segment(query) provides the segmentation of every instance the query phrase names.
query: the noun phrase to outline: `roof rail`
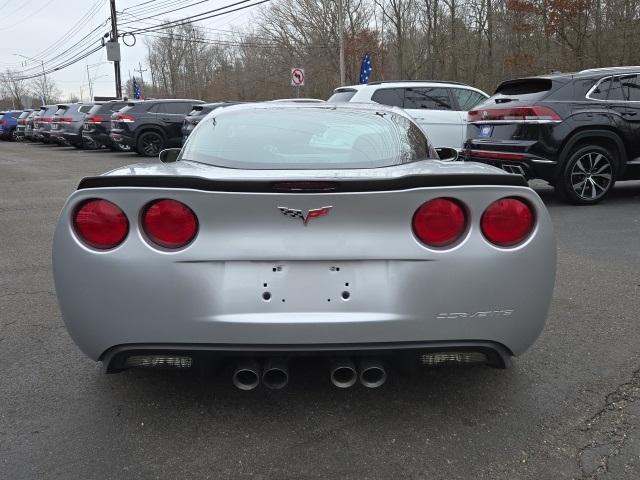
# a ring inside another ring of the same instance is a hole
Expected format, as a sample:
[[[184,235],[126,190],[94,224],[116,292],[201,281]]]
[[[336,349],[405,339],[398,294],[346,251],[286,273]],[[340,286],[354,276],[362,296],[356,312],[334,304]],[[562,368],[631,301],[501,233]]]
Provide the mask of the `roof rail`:
[[[618,70],[623,70],[630,69],[639,70],[640,66],[617,66],[613,67],[604,67],[581,70],[581,71],[577,73],[587,73],[603,71]]]
[[[381,81],[368,82],[368,85],[377,85],[389,83],[440,83],[444,84],[463,85],[468,85],[461,82],[450,81],[444,80],[385,80]]]

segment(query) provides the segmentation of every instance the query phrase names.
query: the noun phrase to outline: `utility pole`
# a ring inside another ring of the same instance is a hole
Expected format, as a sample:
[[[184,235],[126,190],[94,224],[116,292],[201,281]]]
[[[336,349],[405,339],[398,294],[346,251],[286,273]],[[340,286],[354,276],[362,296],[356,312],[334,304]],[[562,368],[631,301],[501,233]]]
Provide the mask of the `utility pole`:
[[[110,0],[111,22],[111,41],[117,43],[118,43],[118,35],[117,24],[116,9],[115,0]],[[116,87],[116,98],[122,98],[121,72],[120,71],[120,60],[116,60],[114,63],[114,67]]]
[[[338,24],[339,46],[339,58],[340,80],[340,85],[343,86],[345,85],[345,69],[344,46],[344,37],[343,33],[344,29],[344,23],[343,0],[338,0]]]
[[[46,73],[44,63],[44,61],[25,56],[25,55],[15,53],[12,55],[24,58],[31,61],[39,62],[41,63],[43,80],[43,99],[42,97],[43,104],[46,104],[49,90]],[[26,62],[22,65],[26,66]]]
[[[134,69],[134,71],[139,73],[140,75],[140,83],[141,97],[144,98],[143,89],[144,88],[143,75],[142,77],[143,72],[149,71],[146,69],[142,69],[142,65],[140,61],[139,63],[139,67],[138,69]]]
[[[93,95],[92,82],[90,76],[89,68],[88,64],[86,65],[88,84],[89,87],[90,101],[93,101]]]

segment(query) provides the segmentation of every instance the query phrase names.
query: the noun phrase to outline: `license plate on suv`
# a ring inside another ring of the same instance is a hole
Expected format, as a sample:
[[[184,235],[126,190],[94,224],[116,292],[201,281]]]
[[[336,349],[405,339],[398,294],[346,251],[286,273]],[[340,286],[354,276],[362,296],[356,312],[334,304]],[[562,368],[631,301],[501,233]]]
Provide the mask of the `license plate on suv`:
[[[480,127],[479,133],[479,137],[482,138],[488,138],[492,136],[493,126],[494,125],[484,125]]]

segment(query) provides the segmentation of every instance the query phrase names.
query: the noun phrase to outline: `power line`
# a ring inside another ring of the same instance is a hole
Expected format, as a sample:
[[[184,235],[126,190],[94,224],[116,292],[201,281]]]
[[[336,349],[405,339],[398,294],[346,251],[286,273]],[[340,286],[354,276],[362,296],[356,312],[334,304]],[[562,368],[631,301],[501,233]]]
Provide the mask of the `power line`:
[[[234,3],[194,15],[177,20],[168,22],[158,27],[135,29],[126,33],[134,34],[161,30],[171,28],[180,24],[189,24],[231,13],[253,7],[268,2],[272,0],[261,0],[249,5],[244,5],[234,9],[228,10],[228,9],[248,2],[252,0],[241,0]],[[220,12],[223,10],[227,10],[228,11]]]

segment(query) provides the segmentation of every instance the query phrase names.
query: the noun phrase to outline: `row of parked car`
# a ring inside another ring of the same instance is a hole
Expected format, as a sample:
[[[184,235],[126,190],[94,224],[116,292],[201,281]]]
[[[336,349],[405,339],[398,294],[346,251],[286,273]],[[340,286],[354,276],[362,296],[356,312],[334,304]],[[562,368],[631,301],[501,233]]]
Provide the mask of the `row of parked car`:
[[[134,151],[145,156],[156,156],[164,148],[180,146],[182,142],[202,116],[223,103],[206,104],[201,100],[179,99],[161,99],[163,100],[130,101],[119,100],[100,102],[45,105],[37,109],[30,109],[19,111],[0,112],[0,138],[19,141],[23,140],[51,144],[67,145],[88,149],[110,148],[116,151]]]
[[[379,103],[404,109],[425,130],[433,146],[457,149],[460,159],[486,163],[526,177],[547,180],[564,200],[579,204],[593,204],[604,198],[617,180],[640,179],[640,67],[613,67],[508,80],[500,84],[492,96],[471,86],[456,82],[426,81],[374,82],[337,88],[327,102],[352,102]],[[0,138],[60,143],[91,149],[107,147],[117,151],[133,151],[145,156],[157,156],[164,148],[180,146],[199,121],[210,112],[231,102],[205,103],[201,100],[164,99],[140,101],[116,101],[43,106],[36,110],[0,112]],[[322,101],[309,98],[296,101]]]

